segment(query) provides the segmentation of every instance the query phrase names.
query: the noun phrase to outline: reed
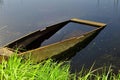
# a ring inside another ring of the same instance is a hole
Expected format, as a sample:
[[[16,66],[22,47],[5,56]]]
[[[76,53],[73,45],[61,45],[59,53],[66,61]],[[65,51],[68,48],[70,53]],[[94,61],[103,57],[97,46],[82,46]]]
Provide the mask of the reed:
[[[67,62],[59,62],[59,63],[54,61],[51,59],[49,59],[40,63],[36,64],[33,64],[31,60],[29,60],[23,61],[21,57],[17,57],[16,55],[12,55],[9,59],[8,61],[3,60],[3,61],[0,65],[0,79],[3,80],[120,80],[120,73],[116,74],[113,73],[111,65],[107,70],[107,68],[103,68],[93,69],[94,64],[89,70],[85,70],[84,67],[82,68],[80,72],[75,74],[76,73],[71,74],[70,71],[70,66],[69,62],[65,63]],[[101,71],[99,74],[100,69]]]

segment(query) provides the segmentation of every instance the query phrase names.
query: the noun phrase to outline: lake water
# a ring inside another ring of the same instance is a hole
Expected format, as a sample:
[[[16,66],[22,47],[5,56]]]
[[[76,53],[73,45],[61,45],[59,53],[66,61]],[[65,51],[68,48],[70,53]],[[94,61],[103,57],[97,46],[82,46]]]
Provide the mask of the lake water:
[[[80,70],[81,66],[84,64],[88,67],[92,65],[95,61],[97,67],[98,66],[102,66],[106,64],[112,64],[115,66],[112,66],[118,70],[120,65],[120,17],[120,1],[118,0],[70,0],[59,0],[61,1],[55,0],[50,0],[52,1],[46,0],[0,0],[0,46],[2,46],[9,42],[27,34],[31,32],[36,30],[41,29],[49,25],[72,18],[77,18],[90,20],[107,23],[107,27],[103,30],[100,33],[89,45],[75,55],[71,60],[71,67],[73,71]],[[77,27],[77,29],[75,31],[79,29]],[[63,29],[66,31],[68,30]],[[62,35],[63,37],[65,36],[63,35]]]

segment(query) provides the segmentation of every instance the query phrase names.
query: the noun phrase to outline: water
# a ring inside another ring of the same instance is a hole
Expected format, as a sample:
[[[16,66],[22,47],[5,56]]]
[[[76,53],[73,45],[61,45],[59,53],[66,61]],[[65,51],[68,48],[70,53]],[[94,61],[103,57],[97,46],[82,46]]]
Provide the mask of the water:
[[[72,67],[73,71],[78,70],[80,70],[80,68],[84,63],[87,67],[91,65],[96,61],[96,65],[98,66],[102,66],[105,63],[110,64],[114,64],[114,65],[118,71],[119,67],[120,61],[120,28],[119,24],[120,18],[120,1],[118,0],[71,0],[51,0],[53,1],[45,0],[0,0],[0,44],[1,46],[24,35],[36,30],[40,29],[54,23],[69,19],[74,17],[78,18],[91,20],[101,22],[107,23],[107,27],[103,30],[101,32],[88,46],[74,56],[71,60],[71,69]]]
[[[63,28],[58,31],[47,40],[46,40],[40,45],[43,46],[57,42],[62,41],[66,39],[69,39],[73,37],[78,37],[87,32],[92,30],[96,29],[96,27],[85,25],[71,22],[69,23],[63,27]]]

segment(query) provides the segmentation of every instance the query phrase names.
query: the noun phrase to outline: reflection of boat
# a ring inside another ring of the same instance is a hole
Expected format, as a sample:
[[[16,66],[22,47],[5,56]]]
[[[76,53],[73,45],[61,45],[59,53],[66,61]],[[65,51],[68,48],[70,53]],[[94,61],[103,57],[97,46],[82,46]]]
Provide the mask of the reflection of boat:
[[[78,19],[74,18],[76,19],[71,19],[67,21],[62,22],[51,26],[49,27],[44,28],[46,29],[36,31],[32,33],[27,35],[24,37],[10,43],[6,45],[2,48],[0,50],[0,61],[2,61],[2,57],[4,56],[4,58],[8,58],[12,53],[13,55],[13,53],[16,48],[20,48],[18,54],[16,55],[21,56],[25,57],[23,58],[28,58],[28,57],[31,53],[31,59],[36,62],[39,62],[40,61],[51,57],[62,58],[63,55],[65,58],[64,54],[67,53],[67,55],[74,55],[72,54],[68,54],[75,51],[73,50],[78,51],[83,48],[98,34],[106,25],[107,24],[96,22],[86,20],[82,20]],[[41,43],[45,40],[49,38],[59,30],[67,24],[70,22],[74,22],[76,23],[88,25],[96,27],[97,28],[93,30],[85,33],[81,36],[77,37],[75,37],[68,39],[55,43],[45,46],[41,47],[39,47]],[[25,49],[27,50],[24,50]]]

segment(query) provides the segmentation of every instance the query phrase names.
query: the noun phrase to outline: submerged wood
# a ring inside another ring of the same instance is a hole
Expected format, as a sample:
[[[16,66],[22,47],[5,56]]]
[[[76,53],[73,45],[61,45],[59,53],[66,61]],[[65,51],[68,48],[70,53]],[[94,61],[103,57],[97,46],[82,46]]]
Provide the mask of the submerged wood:
[[[45,59],[53,57],[51,58],[61,58],[61,59],[66,57],[66,55],[71,55],[71,56],[75,54],[76,52],[81,50],[82,49],[88,44],[89,44],[90,41],[94,39],[97,35],[106,25],[107,24],[96,22],[86,20],[82,20],[74,18],[75,19],[70,19],[70,20],[59,23],[48,27],[46,27],[46,29],[36,31],[27,35],[26,36],[12,42],[6,45],[2,48],[0,50],[0,61],[1,63],[3,56],[6,60],[11,54],[14,54],[14,50],[17,48],[23,48],[21,49],[25,48],[26,49],[25,51],[20,49],[19,52],[18,56],[22,56],[24,59],[28,59],[31,54],[31,59],[35,62],[39,62]],[[74,22],[76,23],[90,25],[90,27],[92,26],[97,27],[97,28],[91,31],[85,33],[81,36],[77,37],[75,37],[68,39],[55,43],[45,46],[41,47],[39,47],[43,41],[49,38],[59,30],[65,26],[65,25],[69,23],[70,22]]]

